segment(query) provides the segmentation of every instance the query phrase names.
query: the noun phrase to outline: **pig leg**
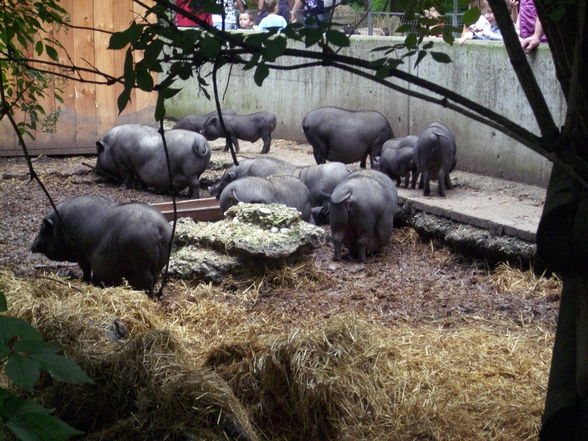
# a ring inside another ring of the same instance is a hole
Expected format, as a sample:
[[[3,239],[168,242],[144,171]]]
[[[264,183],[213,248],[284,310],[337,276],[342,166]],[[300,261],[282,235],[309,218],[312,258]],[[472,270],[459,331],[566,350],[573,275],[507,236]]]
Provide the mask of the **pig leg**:
[[[265,154],[269,153],[270,149],[271,139],[271,134],[265,134],[261,136],[261,137],[263,141],[263,148],[262,146],[261,154]]]
[[[448,171],[445,175],[445,185],[447,189],[452,189],[453,187],[453,185],[450,178],[449,172]]]
[[[430,181],[429,174],[428,170],[425,169],[422,173],[421,175],[421,179],[422,187],[419,184],[419,188],[424,188],[423,189],[423,193],[425,197],[430,195]]]
[[[198,199],[200,198],[199,194],[200,186],[199,181],[197,178],[193,179],[189,186],[187,196],[194,199]]]
[[[334,251],[333,260],[337,261],[341,260],[341,251],[343,239],[343,235],[344,235],[343,231],[336,231],[338,232],[333,232],[332,237],[334,247]]]
[[[409,187],[410,175],[410,171],[407,171],[404,177],[405,177],[405,188],[407,188]],[[400,182],[397,181],[397,187],[400,187]]]
[[[360,236],[357,240],[356,244],[357,252],[362,263],[366,263],[367,261],[367,249],[370,241],[368,235],[365,234]]]
[[[418,177],[418,171],[414,170],[412,172],[411,188],[414,189],[416,188],[416,185]]]
[[[91,280],[91,273],[92,273],[90,264],[84,259],[80,259],[78,262],[83,274],[82,280],[85,282],[89,283]]]
[[[441,168],[438,174],[438,192],[439,196],[444,197],[445,197],[445,184],[446,180],[445,171]]]

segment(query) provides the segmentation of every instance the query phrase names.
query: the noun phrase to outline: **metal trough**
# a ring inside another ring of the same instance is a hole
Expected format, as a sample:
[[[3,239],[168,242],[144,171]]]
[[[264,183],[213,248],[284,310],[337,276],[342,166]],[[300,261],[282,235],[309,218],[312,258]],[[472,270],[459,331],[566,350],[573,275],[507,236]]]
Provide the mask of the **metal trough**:
[[[222,219],[223,215],[220,208],[219,201],[215,198],[204,198],[202,199],[195,199],[180,201],[176,201],[177,217],[189,217],[197,221],[217,221]],[[162,203],[152,203],[151,206],[161,211],[168,221],[173,220],[173,202],[164,202]]]

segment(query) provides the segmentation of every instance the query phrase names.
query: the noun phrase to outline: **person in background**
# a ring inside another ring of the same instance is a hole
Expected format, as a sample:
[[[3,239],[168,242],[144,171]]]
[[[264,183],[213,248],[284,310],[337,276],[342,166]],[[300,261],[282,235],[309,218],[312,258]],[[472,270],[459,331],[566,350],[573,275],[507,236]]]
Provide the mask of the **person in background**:
[[[191,6],[192,0],[176,0],[176,5],[183,10],[187,12],[210,25],[212,25],[212,16],[209,12],[201,11]],[[181,13],[176,13],[176,25],[179,27],[200,27],[200,25],[196,22],[187,16]]]
[[[243,0],[224,0],[223,4],[224,4],[225,17],[224,24],[224,30],[230,30],[237,29],[238,14],[237,11],[241,12],[245,10]],[[218,29],[222,29],[223,22],[223,18],[222,14],[213,14],[212,19],[214,27]],[[222,0],[218,0],[219,3]]]
[[[520,0],[519,12],[517,26],[516,26],[519,31],[519,36],[523,49],[527,54],[532,52],[541,43],[547,41],[543,28],[538,16],[533,0]]]
[[[278,9],[278,5],[277,0],[264,0],[264,8],[268,13],[260,22],[258,26],[258,31],[268,31],[276,28],[280,31],[285,28],[288,24],[285,19],[281,16],[277,14]]]
[[[287,23],[290,23],[290,6],[288,0],[278,0],[278,7],[277,14],[281,16],[285,19]],[[268,11],[265,8],[264,4],[264,0],[258,0],[258,5],[259,13],[256,19],[255,24],[259,25],[262,19],[268,15]]]
[[[462,45],[467,40],[471,39],[492,40],[503,40],[501,32],[497,24],[492,10],[487,1],[481,2],[482,12],[481,16],[475,24],[466,28],[466,29],[458,41],[458,45]]]
[[[330,10],[324,7],[324,0],[295,0],[291,13],[291,22],[297,22],[298,18],[298,11],[303,8],[304,22],[305,27],[310,28],[317,28],[324,24],[328,23],[330,19]]]
[[[240,13],[239,18],[239,28],[242,30],[255,30],[255,23],[256,15],[255,11],[251,10],[252,9],[248,9]]]

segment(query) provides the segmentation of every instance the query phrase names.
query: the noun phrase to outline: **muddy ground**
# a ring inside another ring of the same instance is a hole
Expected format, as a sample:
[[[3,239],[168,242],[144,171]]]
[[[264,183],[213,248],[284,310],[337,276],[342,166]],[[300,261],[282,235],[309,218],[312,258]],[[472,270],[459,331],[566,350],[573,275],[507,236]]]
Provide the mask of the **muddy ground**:
[[[301,320],[319,319],[345,312],[355,312],[392,326],[397,320],[416,324],[437,321],[444,326],[473,319],[506,323],[508,327],[535,326],[554,330],[559,297],[559,282],[552,280],[533,278],[532,274],[502,267],[491,268],[483,261],[462,257],[438,243],[421,239],[413,229],[406,227],[397,229],[386,247],[364,265],[348,259],[338,262],[332,261],[333,246],[329,243],[308,256],[306,260],[284,271],[258,275],[250,280],[226,280],[218,294],[226,302],[242,302],[246,297],[249,313],[264,314],[270,319],[280,321],[286,327]],[[0,166],[0,269],[8,269],[23,277],[34,277],[43,273],[70,274],[74,277],[81,275],[77,265],[50,261],[43,256],[31,254],[29,248],[43,217],[51,209],[47,199],[35,182],[29,182],[26,165],[23,159],[1,158]],[[121,202],[140,201],[148,203],[166,201],[171,197],[136,189],[124,189],[98,176],[85,164],[94,165],[94,157],[49,158],[36,157],[33,164],[56,202],[82,194],[100,194]],[[271,154],[302,164],[313,164],[309,146],[288,141],[273,141]],[[174,296],[181,296],[185,283],[173,280],[166,289],[163,302],[173,302]],[[222,150],[222,142],[213,142],[213,162],[218,164],[231,159]],[[254,157],[260,151],[260,144],[242,143],[242,154]],[[202,183],[211,183],[223,170],[207,170],[202,177]],[[231,295],[237,291],[249,293],[245,297]],[[200,196],[209,197],[205,189]]]

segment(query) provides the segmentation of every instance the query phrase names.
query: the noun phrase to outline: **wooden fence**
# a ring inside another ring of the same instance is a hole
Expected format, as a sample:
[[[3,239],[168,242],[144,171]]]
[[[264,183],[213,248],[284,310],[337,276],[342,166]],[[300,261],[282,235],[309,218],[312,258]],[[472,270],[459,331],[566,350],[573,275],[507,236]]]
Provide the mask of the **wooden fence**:
[[[42,104],[47,112],[60,111],[55,133],[46,133],[39,130],[35,133],[35,140],[24,139],[31,154],[48,154],[61,155],[94,153],[96,140],[105,132],[115,125],[134,122],[148,124],[154,124],[153,115],[156,98],[155,94],[134,90],[130,102],[122,114],[118,115],[117,98],[122,89],[121,85],[106,86],[69,80],[55,80],[53,86],[62,89],[63,103],[55,100],[51,89]],[[123,74],[125,51],[108,50],[109,34],[97,30],[114,32],[126,29],[133,19],[140,19],[142,9],[131,0],[61,0],[60,4],[71,14],[71,25],[89,29],[62,29],[58,31],[57,38],[66,50],[59,50],[60,61],[67,64],[70,57],[76,65],[90,68],[94,67],[115,77]],[[6,118],[0,124],[0,156],[15,156],[24,154]],[[96,79],[94,74],[86,74],[84,78],[90,80]]]

